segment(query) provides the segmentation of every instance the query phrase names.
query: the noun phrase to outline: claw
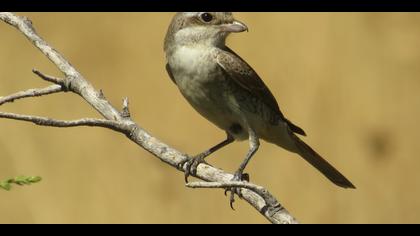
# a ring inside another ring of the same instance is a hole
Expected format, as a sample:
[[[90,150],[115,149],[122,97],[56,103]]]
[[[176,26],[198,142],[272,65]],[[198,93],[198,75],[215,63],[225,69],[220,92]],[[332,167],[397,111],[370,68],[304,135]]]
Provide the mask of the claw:
[[[232,210],[235,210],[233,206],[233,204],[235,201],[234,196],[234,192],[231,192],[230,201],[230,206]]]
[[[231,143],[235,140],[228,132],[227,136],[226,140],[225,140],[211,148],[204,152],[194,157],[189,157],[178,166],[180,170],[184,170],[184,166],[187,162],[187,165],[185,171],[185,182],[188,183],[188,178],[192,173],[192,175],[196,175],[198,165],[201,163],[209,164],[204,161],[205,158],[216,151]]]
[[[233,206],[234,201],[235,203],[234,194],[234,190],[235,192],[234,188],[227,188],[226,190],[225,188],[224,195],[227,196],[227,192],[231,192],[229,199],[230,203],[230,206],[232,210],[236,210],[235,209]]]
[[[196,175],[198,165],[202,163],[207,163],[204,161],[204,157],[200,155],[199,155],[195,157],[188,157],[187,160],[181,163],[181,169],[183,169],[183,167],[186,163],[184,179],[185,177],[185,182],[188,183],[188,177],[191,175]]]
[[[241,199],[243,198],[240,188],[232,187],[225,189],[225,191],[224,193],[226,197],[227,195],[228,190],[230,193],[230,197],[229,202],[230,200],[230,206],[232,210],[235,210],[233,206],[233,204],[235,201],[235,193]],[[249,181],[249,174],[247,174],[235,173],[234,178],[233,177],[232,181]]]
[[[191,168],[190,170],[191,164],[191,162],[194,160],[190,159],[186,161],[187,166],[186,164],[186,166],[184,178],[185,178],[185,183],[188,183],[188,177],[189,177],[191,173]]]

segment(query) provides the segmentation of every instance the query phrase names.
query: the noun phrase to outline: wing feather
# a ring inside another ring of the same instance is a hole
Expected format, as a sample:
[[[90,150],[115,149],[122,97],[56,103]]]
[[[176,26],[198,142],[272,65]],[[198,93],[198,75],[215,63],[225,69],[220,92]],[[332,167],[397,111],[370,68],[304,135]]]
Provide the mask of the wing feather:
[[[229,48],[226,47],[220,50],[216,58],[218,64],[230,77],[234,81],[240,86],[248,91],[255,96],[261,99],[264,103],[281,117],[289,126],[292,131],[298,134],[306,135],[302,129],[286,119],[280,110],[277,102],[275,98],[271,92],[258,75],[252,68],[249,64],[248,64],[239,56]]]

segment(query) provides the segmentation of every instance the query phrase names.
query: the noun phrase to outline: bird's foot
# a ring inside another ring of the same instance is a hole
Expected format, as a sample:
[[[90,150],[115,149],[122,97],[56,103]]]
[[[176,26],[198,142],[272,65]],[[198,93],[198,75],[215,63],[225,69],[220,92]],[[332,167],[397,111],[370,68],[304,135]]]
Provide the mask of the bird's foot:
[[[229,198],[230,203],[230,207],[234,210],[233,204],[235,201],[235,194],[238,195],[238,196],[241,200],[242,198],[241,188],[234,187],[230,187],[225,189],[225,196],[227,196],[227,193],[229,190],[230,194],[230,200]],[[233,179],[230,181],[244,181],[249,182],[249,174],[245,173],[235,172]]]
[[[203,159],[205,159],[205,155],[201,154],[198,155],[193,157],[189,157],[179,165],[180,169],[184,169],[183,168],[186,163],[185,172],[185,182],[188,183],[188,177],[191,175],[196,175],[198,165],[202,163],[207,164],[209,164]]]

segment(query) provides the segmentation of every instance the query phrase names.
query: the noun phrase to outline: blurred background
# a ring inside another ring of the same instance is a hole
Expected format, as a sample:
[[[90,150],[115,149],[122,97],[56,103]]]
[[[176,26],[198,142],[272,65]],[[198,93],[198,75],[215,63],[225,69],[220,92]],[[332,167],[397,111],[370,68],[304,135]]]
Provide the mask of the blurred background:
[[[284,114],[308,133],[307,142],[342,172],[357,186],[357,190],[345,190],[336,187],[298,156],[265,142],[246,170],[254,183],[266,186],[299,221],[305,223],[420,223],[420,197],[420,151],[418,125],[420,118],[420,14],[408,13],[235,13],[236,18],[246,23],[250,29],[249,33],[234,34],[228,40],[228,45],[252,65],[276,97]],[[0,180],[22,174],[43,176],[43,182],[27,187],[15,187],[9,192],[0,190],[0,223],[268,223],[261,215],[243,201],[236,201],[236,211],[232,211],[222,190],[194,190],[184,187],[183,174],[164,164],[120,134],[101,128],[78,128],[64,129],[40,127],[31,124],[1,119],[0,124]],[[166,74],[163,47],[163,39],[173,13],[21,13],[32,20],[38,33],[60,52],[117,107],[121,107],[123,97],[129,97],[133,119],[158,138],[185,153],[197,154],[225,138],[224,133],[195,112],[184,99]],[[15,29],[0,21],[0,97],[20,90],[49,85],[31,73],[32,67],[48,74],[61,76],[57,69]],[[1,106],[1,111],[47,116],[62,119],[99,116],[79,97],[69,92],[40,98],[23,100]],[[227,147],[208,159],[211,164],[230,172],[236,170],[248,149],[247,141]]]

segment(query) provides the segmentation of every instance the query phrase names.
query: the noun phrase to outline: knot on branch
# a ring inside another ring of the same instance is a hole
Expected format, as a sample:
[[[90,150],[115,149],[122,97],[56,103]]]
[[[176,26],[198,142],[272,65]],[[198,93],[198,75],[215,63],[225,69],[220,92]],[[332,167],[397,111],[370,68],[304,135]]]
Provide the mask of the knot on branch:
[[[36,34],[35,28],[33,27],[33,23],[28,17],[24,16],[20,17],[25,25],[27,27],[31,30],[33,34]]]
[[[130,124],[127,130],[129,131],[127,133],[126,131],[126,136],[130,139],[132,140],[136,139],[139,128],[135,123],[131,124]]]
[[[61,84],[63,87],[63,91],[66,92],[73,91],[72,84],[72,82],[75,78],[72,76],[66,76],[66,79],[59,81],[63,84]]]

